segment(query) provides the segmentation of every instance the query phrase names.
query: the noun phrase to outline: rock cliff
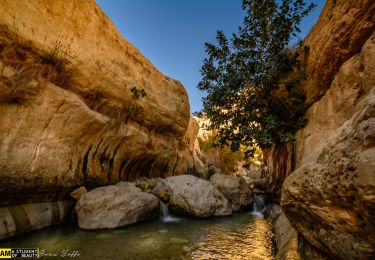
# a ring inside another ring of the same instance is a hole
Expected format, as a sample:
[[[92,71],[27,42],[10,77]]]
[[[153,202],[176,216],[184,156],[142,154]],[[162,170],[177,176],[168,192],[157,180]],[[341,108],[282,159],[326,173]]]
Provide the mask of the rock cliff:
[[[283,182],[281,203],[284,213],[298,233],[298,244],[302,259],[372,259],[375,255],[375,242],[373,221],[375,202],[374,196],[375,162],[374,150],[375,140],[374,110],[375,70],[375,1],[328,0],[317,23],[305,40],[305,44],[310,47],[305,61],[307,65],[306,69],[309,77],[303,84],[307,97],[306,103],[309,107],[306,113],[308,125],[297,133],[297,141],[293,145],[274,147],[267,159],[275,167],[271,167],[273,189],[280,189]]]
[[[150,177],[162,177],[189,173],[197,175],[204,175],[204,170],[195,150],[195,139],[198,131],[196,122],[190,116],[188,97],[184,87],[177,81],[162,74],[132,45],[124,40],[110,20],[93,1],[39,1],[3,0],[0,5],[0,207],[64,200],[72,190],[83,185],[89,188],[116,183],[122,180],[133,180],[141,176]],[[6,232],[9,221],[3,221],[6,215],[0,214],[0,230]],[[15,223],[18,216],[12,216]]]
[[[336,129],[356,111],[351,111],[351,106],[349,102],[345,108],[341,109],[339,103],[343,104],[351,93],[347,87],[351,85],[350,89],[357,88],[358,96],[365,95],[359,87],[358,74],[362,73],[364,68],[362,63],[356,64],[361,67],[353,69],[358,73],[352,72],[354,78],[349,75],[341,77],[341,89],[345,90],[345,94],[341,95],[340,89],[331,94],[331,105],[326,102],[327,107],[321,106],[320,111],[316,111],[317,107],[315,103],[322,99],[326,92],[330,89],[337,74],[341,70],[344,63],[361,52],[363,46],[373,33],[375,26],[374,19],[375,7],[373,1],[335,0],[327,0],[317,22],[304,40],[307,50],[307,55],[303,55],[303,62],[308,78],[301,83],[306,94],[306,105],[310,107],[305,115],[309,122],[305,129],[297,133],[297,144],[276,145],[264,152],[264,156],[270,174],[269,191],[276,196],[280,196],[281,186],[287,176],[311,156],[316,158],[328,135]],[[302,142],[309,142],[307,146],[303,146]],[[351,67],[345,70],[350,71]]]

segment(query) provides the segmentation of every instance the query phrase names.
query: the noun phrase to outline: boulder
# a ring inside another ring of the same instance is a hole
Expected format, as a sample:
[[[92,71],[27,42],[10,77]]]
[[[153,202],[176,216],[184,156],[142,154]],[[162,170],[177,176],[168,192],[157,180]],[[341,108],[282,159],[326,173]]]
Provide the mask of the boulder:
[[[222,173],[221,169],[215,166],[212,165],[208,167],[208,177],[211,178],[211,176],[215,175],[216,174],[220,174]]]
[[[116,185],[105,186],[94,189],[84,195],[77,201],[76,209],[79,227],[83,229],[94,229],[115,228],[131,224],[156,217],[159,211],[159,203],[157,198],[151,194],[143,192],[139,189],[127,183],[120,183]]]
[[[163,179],[159,179],[160,181],[154,186],[150,192],[162,200],[166,202],[169,201],[170,197],[170,191],[168,187]]]
[[[221,174],[215,174],[210,178],[210,182],[231,202],[233,211],[237,211],[244,208],[249,207],[253,201],[252,196],[252,192],[245,180],[240,177],[236,176]]]
[[[70,193],[70,196],[76,200],[79,200],[82,195],[86,193],[87,193],[87,189],[83,186],[81,186]]]
[[[160,178],[154,178],[150,179],[146,178],[142,177],[144,178],[137,179],[135,182],[135,186],[141,189],[142,191],[147,192],[153,194],[162,200],[166,202],[169,200],[169,190],[167,185],[166,185],[164,180]]]
[[[123,188],[121,189],[126,189],[127,191],[142,192],[142,190],[137,187],[136,187],[135,183],[131,182],[119,182],[115,185],[118,187]]]
[[[223,216],[232,214],[231,204],[230,203],[219,190],[214,187],[213,184],[208,181],[189,175],[182,175],[165,178],[165,182],[169,189],[170,193],[169,206],[172,211],[178,214],[181,214],[196,217]]]
[[[327,141],[316,161],[300,167],[287,178],[283,186],[282,199],[282,207],[285,214],[289,219],[296,230],[303,236],[305,243],[300,245],[301,254],[313,258],[311,247],[323,252],[333,259],[374,259],[375,253],[375,224],[374,220],[375,210],[375,96],[375,87],[362,103],[362,108],[339,128],[334,133]]]
[[[247,175],[250,178],[255,180],[259,180],[263,178],[264,177],[263,175],[263,171],[265,170],[261,169],[257,169],[255,170],[249,171]]]

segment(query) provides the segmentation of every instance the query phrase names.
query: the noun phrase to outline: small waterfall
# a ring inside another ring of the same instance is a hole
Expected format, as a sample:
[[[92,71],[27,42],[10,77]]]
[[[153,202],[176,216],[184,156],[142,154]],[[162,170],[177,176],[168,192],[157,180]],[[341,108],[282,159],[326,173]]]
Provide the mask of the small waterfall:
[[[174,217],[174,216],[169,213],[169,210],[167,204],[166,205],[163,201],[159,200],[160,206],[160,217],[161,221],[165,223],[172,222],[180,222],[181,218]]]
[[[264,217],[264,213],[267,208],[266,202],[265,201],[264,196],[260,195],[254,193],[253,196],[253,210],[251,213],[251,214],[256,216],[262,218]]]

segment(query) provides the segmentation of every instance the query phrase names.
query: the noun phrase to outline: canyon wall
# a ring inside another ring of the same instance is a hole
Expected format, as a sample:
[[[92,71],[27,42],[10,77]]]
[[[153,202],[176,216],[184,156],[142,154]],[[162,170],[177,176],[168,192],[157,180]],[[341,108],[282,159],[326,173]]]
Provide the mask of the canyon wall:
[[[139,177],[161,177],[184,174],[204,175],[204,169],[198,157],[194,145],[199,126],[191,116],[187,93],[181,83],[162,74],[132,45],[123,38],[112,23],[94,1],[83,1],[5,0],[0,2],[0,203],[0,207],[7,207],[0,210],[0,238],[38,228],[42,225],[30,225],[26,229],[10,223],[19,223],[20,214],[11,214],[16,206],[32,220],[35,215],[30,208],[38,209],[40,203],[63,201],[67,199],[71,191],[80,186],[92,187],[116,183],[121,180],[133,180]],[[64,217],[60,214],[55,221],[45,221],[53,224]]]
[[[298,233],[299,251],[303,259],[373,259],[375,255],[375,227],[373,221],[375,202],[375,112],[375,32],[375,1],[337,0],[328,0],[316,24],[304,42],[310,48],[305,60],[308,79],[302,83],[307,95],[306,103],[309,107],[306,113],[308,124],[297,133],[297,141],[288,148],[284,146],[275,147],[267,158],[268,162],[279,167],[271,167],[271,175],[274,181],[269,184],[280,190],[284,178],[281,195],[281,205],[284,213]]]

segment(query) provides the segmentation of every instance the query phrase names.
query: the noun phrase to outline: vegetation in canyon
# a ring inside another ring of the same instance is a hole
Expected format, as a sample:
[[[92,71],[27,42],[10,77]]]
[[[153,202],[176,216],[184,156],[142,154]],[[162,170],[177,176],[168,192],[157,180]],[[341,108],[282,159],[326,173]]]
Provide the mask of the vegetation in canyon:
[[[68,2],[32,1],[26,4],[11,0],[3,0],[0,9],[0,134],[2,141],[0,145],[0,240],[8,248],[39,248],[47,251],[68,248],[78,250],[82,259],[117,258],[173,259],[179,258],[304,259],[375,259],[374,213],[375,101],[375,2],[350,0],[242,0],[245,17],[239,31],[230,37],[219,31],[216,44],[206,43],[206,56],[201,71],[203,77],[197,88],[207,93],[200,118],[193,118],[190,113],[196,99],[180,82],[187,84],[181,74],[176,81],[163,74],[129,42],[123,38],[116,27],[95,1]],[[318,14],[321,6],[322,11],[318,20],[303,42],[297,43],[299,30],[306,31],[311,27],[300,22],[309,14]],[[158,33],[151,45],[161,38],[177,47],[181,45]],[[188,61],[180,57],[178,65],[185,75]],[[176,22],[176,28],[187,37],[189,32]],[[205,22],[195,19],[203,27],[208,22],[207,13],[203,11]],[[186,4],[197,14],[193,1]],[[197,55],[198,51],[186,49],[185,53]],[[310,13],[314,6],[313,1],[318,4],[317,12]],[[218,16],[223,25],[229,22]],[[61,227],[43,228],[64,223]],[[199,11],[205,9],[199,1]],[[192,36],[194,42],[204,42]]]
[[[263,158],[261,149],[257,146],[254,155],[250,158],[246,158],[245,154],[246,148],[241,146],[238,151],[232,151],[228,145],[221,146],[219,142],[219,137],[216,131],[213,130],[206,132],[204,136],[198,137],[199,144],[201,152],[201,158],[204,163],[209,166],[214,166],[220,169],[222,173],[227,174],[233,174],[240,171],[243,166],[248,167],[252,166],[255,167],[260,167],[262,164]]]
[[[198,86],[199,89],[209,94],[203,99],[203,110],[199,113],[205,115],[211,122],[210,129],[217,129],[220,145],[230,145],[232,151],[238,151],[241,146],[248,147],[245,152],[246,157],[255,155],[255,145],[264,148],[270,147],[274,143],[282,143],[293,141],[295,131],[306,124],[303,114],[305,110],[304,101],[304,94],[299,84],[306,76],[302,62],[297,58],[301,52],[308,52],[308,47],[299,44],[294,48],[287,47],[300,30],[299,26],[302,19],[314,8],[314,4],[307,5],[303,0],[292,1],[284,0],[279,3],[274,0],[267,0],[257,1],[243,0],[243,8],[246,12],[243,24],[235,34],[228,40],[222,31],[217,32],[217,44],[205,43],[206,52],[208,56],[204,61],[201,71],[203,77]]]
[[[16,81],[18,81],[22,78],[37,78],[45,80],[67,89],[71,86],[73,73],[69,66],[68,58],[71,40],[69,44],[64,44],[60,36],[56,39],[51,47],[43,51],[33,45],[33,43],[24,39],[20,35],[18,29],[14,29],[14,32],[10,32],[9,28],[4,25],[0,26],[0,59],[6,64],[20,71],[17,75]],[[20,89],[26,85],[22,84],[15,88]],[[29,92],[25,87],[23,93]],[[17,100],[21,100],[21,98],[17,98]]]

